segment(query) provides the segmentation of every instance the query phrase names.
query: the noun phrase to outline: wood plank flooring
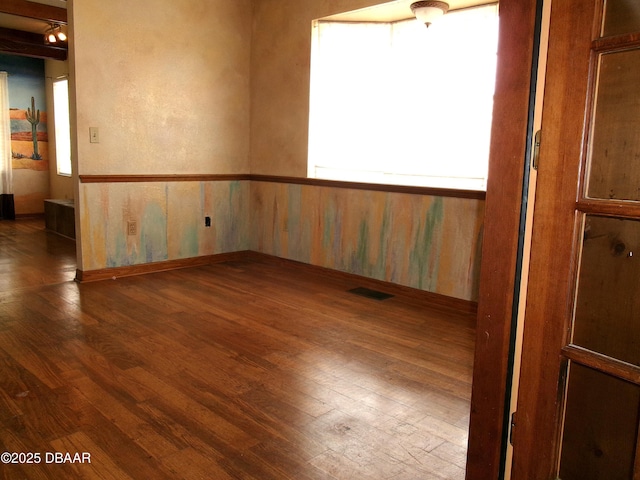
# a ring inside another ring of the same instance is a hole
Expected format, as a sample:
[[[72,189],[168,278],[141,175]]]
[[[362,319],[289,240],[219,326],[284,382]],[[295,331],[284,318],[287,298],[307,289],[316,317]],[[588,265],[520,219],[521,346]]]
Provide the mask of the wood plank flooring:
[[[75,243],[45,231],[36,220],[0,221],[0,452],[40,453],[40,463],[0,464],[1,479],[395,479],[464,479],[474,340],[473,318],[396,296],[381,302],[347,292],[358,285],[346,280],[313,276],[294,267],[267,261],[240,261],[86,284],[73,282]]]

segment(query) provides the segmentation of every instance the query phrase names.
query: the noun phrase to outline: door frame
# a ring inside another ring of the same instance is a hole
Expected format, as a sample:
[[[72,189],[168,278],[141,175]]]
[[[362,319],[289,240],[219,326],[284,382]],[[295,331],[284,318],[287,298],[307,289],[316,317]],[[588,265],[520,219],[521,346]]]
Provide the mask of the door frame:
[[[527,206],[527,193],[529,163],[532,143],[540,25],[542,14],[542,0],[501,0],[499,48],[488,180],[486,197],[479,295],[466,476],[466,480],[504,479],[506,447],[509,430],[508,420],[518,309],[519,289],[523,256],[524,228]]]

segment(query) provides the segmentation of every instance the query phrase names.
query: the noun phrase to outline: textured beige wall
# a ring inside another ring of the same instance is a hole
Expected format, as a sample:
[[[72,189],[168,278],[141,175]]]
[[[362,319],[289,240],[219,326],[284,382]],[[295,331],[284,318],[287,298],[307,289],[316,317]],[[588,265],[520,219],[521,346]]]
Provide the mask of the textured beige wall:
[[[79,175],[170,174],[208,174],[245,173],[249,171],[249,153],[251,0],[109,0],[70,0],[68,8],[72,31],[70,50],[72,123],[75,127],[73,162]],[[95,265],[91,247],[97,231],[117,220],[94,207],[98,202],[111,202],[97,193],[102,191],[76,184],[76,207],[78,266],[80,270]],[[147,189],[129,183],[127,199],[133,204],[148,202]],[[196,198],[165,195],[178,208],[193,205]],[[99,143],[89,143],[89,127],[99,127]],[[135,218],[126,209],[120,211],[118,222],[145,219]],[[177,247],[170,236],[165,250],[172,253]],[[202,220],[200,210],[188,213]],[[155,261],[156,257],[139,259],[135,261]]]
[[[384,2],[372,0],[262,0],[254,2],[252,39],[251,118],[251,173],[307,177],[307,159],[311,30],[311,20],[334,14],[366,7]]]
[[[250,19],[250,0],[173,0],[169,1],[149,0],[80,0],[75,0],[70,10],[72,15],[76,89],[79,174],[246,173],[249,168],[249,133]],[[100,144],[89,143],[89,127],[99,127]]]

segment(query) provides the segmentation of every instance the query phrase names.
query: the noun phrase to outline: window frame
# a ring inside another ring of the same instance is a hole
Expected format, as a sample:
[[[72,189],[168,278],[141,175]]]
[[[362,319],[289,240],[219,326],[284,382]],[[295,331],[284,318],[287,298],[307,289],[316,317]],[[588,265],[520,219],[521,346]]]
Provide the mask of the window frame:
[[[54,129],[56,162],[56,171],[57,175],[65,177],[73,177],[73,168],[71,158],[71,137],[69,103],[69,85],[68,78],[65,76],[53,80],[52,90],[53,94]],[[58,96],[64,91],[64,99]],[[66,108],[60,108],[61,104],[66,105]],[[66,88],[60,86],[64,84]]]
[[[486,155],[482,154],[484,163],[474,171],[467,169],[469,176],[459,176],[455,168],[442,175],[438,171],[438,165],[446,164],[433,155],[425,157],[414,143],[411,159],[404,160],[405,170],[383,168],[391,161],[385,159],[378,164],[383,167],[376,169],[362,169],[357,165],[350,169],[342,169],[343,162],[332,172],[332,164],[336,160],[322,161],[332,155],[320,152],[317,146],[321,143],[315,130],[318,129],[316,114],[318,100],[313,98],[319,76],[316,71],[318,67],[317,55],[319,31],[319,25],[323,23],[362,24],[373,23],[388,25],[391,32],[399,24],[417,21],[413,19],[402,19],[390,21],[367,22],[353,21],[344,22],[332,20],[333,16],[314,20],[312,26],[309,125],[309,139],[307,163],[307,178],[330,181],[364,183],[465,191],[486,191],[493,105],[493,97],[495,93],[495,69],[497,58],[493,69],[489,66],[489,72],[493,82],[491,93],[478,102],[485,102],[484,113],[489,112],[489,117],[480,125],[481,135],[485,135],[482,146],[486,151]],[[497,45],[499,12],[497,2],[452,11],[448,16],[465,10],[492,7],[496,10],[485,10],[491,19],[495,18],[495,53],[497,57]],[[432,163],[429,171],[422,167],[413,170],[409,165],[424,165],[423,158]],[[388,144],[402,145],[397,141],[402,137],[398,135]],[[362,142],[362,137],[351,145],[351,149]],[[360,160],[361,164],[369,162],[364,154]],[[389,96],[394,95],[394,90],[389,89]],[[418,91],[410,84],[406,86]],[[470,166],[474,159],[465,165]],[[394,158],[391,154],[385,158]],[[489,100],[490,106],[486,106]]]

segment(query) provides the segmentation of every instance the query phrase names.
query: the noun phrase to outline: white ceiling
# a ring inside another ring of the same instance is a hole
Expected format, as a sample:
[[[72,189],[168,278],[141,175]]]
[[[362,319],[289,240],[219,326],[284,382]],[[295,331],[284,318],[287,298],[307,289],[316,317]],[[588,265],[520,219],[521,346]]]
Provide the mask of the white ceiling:
[[[412,18],[413,16],[410,6],[416,0],[396,0],[389,2],[346,13],[328,16],[323,18],[323,20],[343,21],[353,21],[386,22],[402,20]],[[444,0],[449,4],[450,10],[465,8],[491,3],[498,3],[491,0]]]

